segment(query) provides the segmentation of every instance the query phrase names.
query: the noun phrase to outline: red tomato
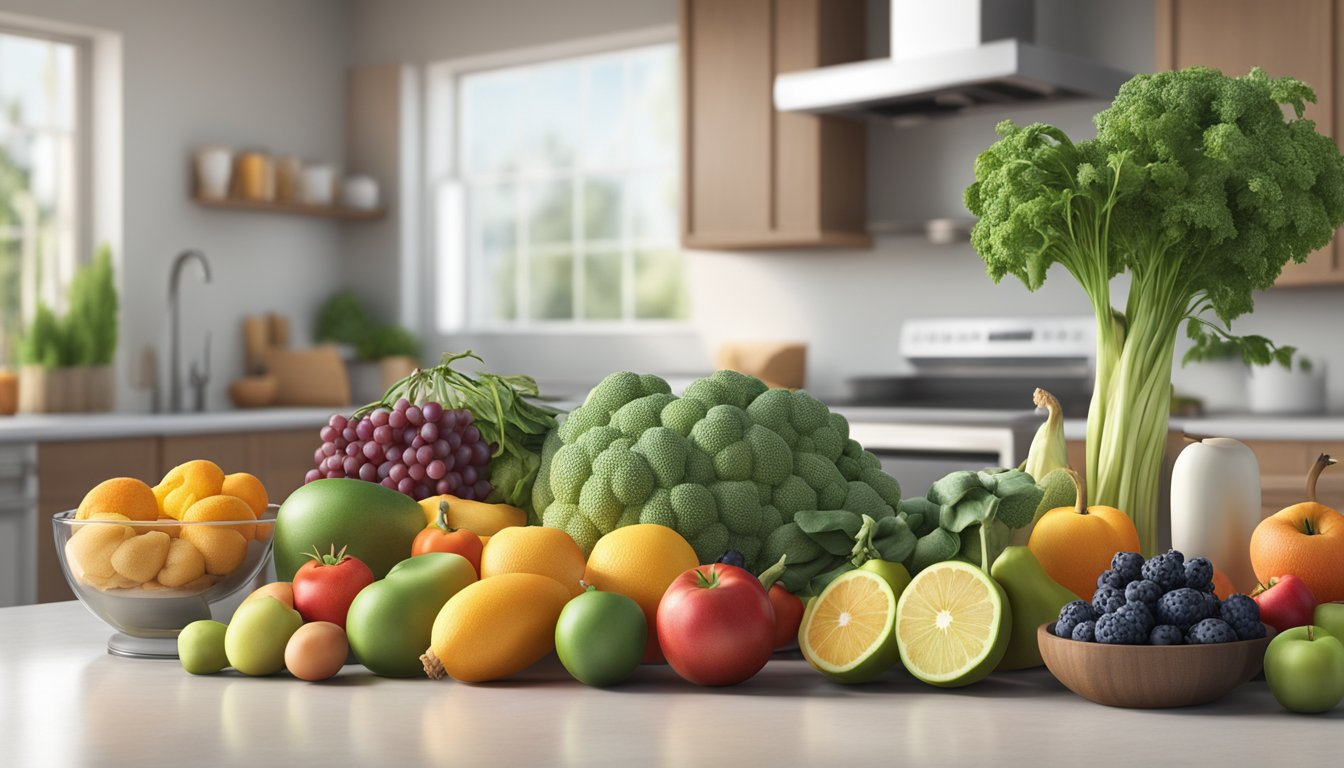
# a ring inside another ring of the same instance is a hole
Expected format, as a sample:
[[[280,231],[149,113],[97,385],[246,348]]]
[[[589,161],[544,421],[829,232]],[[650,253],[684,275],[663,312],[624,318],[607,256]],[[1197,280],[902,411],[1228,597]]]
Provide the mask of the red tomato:
[[[435,524],[424,529],[413,540],[411,555],[415,556],[432,552],[442,552],[459,554],[471,563],[479,578],[483,544],[478,534],[466,529],[454,529],[447,525],[446,510],[441,509]]]
[[[705,686],[733,685],[749,679],[761,669],[770,658],[775,640],[775,616],[765,589],[754,575],[739,567],[723,564],[710,564],[688,570],[674,580],[660,601],[655,621],[659,643],[666,659],[675,672],[688,681]]]
[[[359,559],[345,554],[345,548],[336,554],[333,545],[331,554],[322,555],[315,551],[307,555],[313,559],[301,566],[295,575],[292,583],[294,606],[305,622],[326,621],[337,625],[344,629],[348,609],[356,594],[375,580],[371,569]]]
[[[790,645],[796,641],[805,607],[802,600],[788,591],[780,583],[774,583],[768,591],[768,597],[774,612],[775,622],[774,648],[779,648]]]

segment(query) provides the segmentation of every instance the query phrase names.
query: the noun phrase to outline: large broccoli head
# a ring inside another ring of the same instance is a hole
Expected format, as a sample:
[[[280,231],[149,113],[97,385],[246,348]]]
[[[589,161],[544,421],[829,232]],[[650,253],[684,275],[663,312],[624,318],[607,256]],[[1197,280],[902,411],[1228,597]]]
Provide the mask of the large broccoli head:
[[[845,509],[877,518],[894,515],[901,498],[899,484],[881,470],[877,459],[848,437],[848,423],[805,392],[767,389],[760,380],[731,371],[720,371],[690,384],[681,397],[672,396],[666,382],[655,376],[621,372],[606,377],[547,439],[534,491],[534,504],[542,524],[566,530],[587,553],[603,534],[623,525],[652,522],[677,529],[690,543],[702,562],[713,562],[729,548],[741,551],[750,570],[759,571],[758,555],[767,536],[802,510]]]

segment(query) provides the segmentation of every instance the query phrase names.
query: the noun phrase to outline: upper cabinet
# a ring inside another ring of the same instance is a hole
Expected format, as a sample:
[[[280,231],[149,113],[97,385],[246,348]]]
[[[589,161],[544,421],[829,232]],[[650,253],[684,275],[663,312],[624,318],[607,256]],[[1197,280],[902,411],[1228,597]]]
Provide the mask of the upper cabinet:
[[[1230,74],[1244,74],[1257,65],[1273,76],[1291,75],[1313,86],[1319,102],[1308,106],[1305,116],[1315,121],[1320,132],[1342,138],[1344,95],[1344,0],[1277,0],[1271,3],[1260,0],[1157,0],[1157,69],[1176,69],[1194,65],[1212,66]],[[1344,246],[1337,235],[1335,242],[1312,254],[1304,264],[1287,264],[1276,286],[1344,284]]]
[[[729,249],[831,247],[867,247],[872,243],[866,231],[866,125],[846,118],[780,113],[774,109],[772,93],[775,74],[863,59],[863,0],[680,0],[680,24],[683,88],[683,178],[682,243],[686,248]]]

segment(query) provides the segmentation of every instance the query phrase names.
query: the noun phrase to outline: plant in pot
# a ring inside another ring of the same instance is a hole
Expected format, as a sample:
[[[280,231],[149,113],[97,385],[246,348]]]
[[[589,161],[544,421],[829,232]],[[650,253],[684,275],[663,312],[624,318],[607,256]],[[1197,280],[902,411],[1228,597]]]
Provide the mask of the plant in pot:
[[[421,349],[419,341],[407,330],[395,324],[379,324],[373,321],[354,292],[347,290],[333,295],[320,310],[317,321],[317,338],[319,342],[332,343],[343,346],[353,399],[358,402],[371,402],[380,398],[390,384],[400,380],[418,366]]]
[[[1112,105],[1095,116],[1096,138],[1074,142],[1058,127],[1037,123],[1023,128],[1005,120],[997,127],[1001,138],[975,159],[975,181],[965,192],[967,207],[978,217],[971,240],[995,282],[1011,274],[1033,291],[1042,285],[1051,266],[1058,263],[1084,288],[1097,320],[1094,392],[1088,416],[1086,470],[1090,504],[1117,507],[1133,517],[1146,555],[1157,550],[1159,488],[1167,439],[1174,346],[1183,325],[1194,340],[1210,334],[1252,350],[1260,343],[1231,335],[1228,324],[1253,309],[1254,292],[1272,287],[1286,262],[1301,262],[1331,240],[1344,219],[1344,161],[1335,142],[1302,117],[1307,103],[1317,101],[1311,87],[1291,77],[1271,78],[1257,68],[1244,77],[1231,77],[1211,68],[1195,68],[1137,76],[1121,87]],[[1120,307],[1112,299],[1112,280],[1123,272],[1131,277]],[[1259,352],[1278,354],[1270,344]]]
[[[62,318],[40,301],[34,317],[20,340],[18,351],[20,367],[19,410],[27,412],[106,411],[112,409],[115,399],[112,363],[116,350],[118,301],[110,249],[105,245],[100,247],[93,260],[78,269],[69,287],[67,314]]]

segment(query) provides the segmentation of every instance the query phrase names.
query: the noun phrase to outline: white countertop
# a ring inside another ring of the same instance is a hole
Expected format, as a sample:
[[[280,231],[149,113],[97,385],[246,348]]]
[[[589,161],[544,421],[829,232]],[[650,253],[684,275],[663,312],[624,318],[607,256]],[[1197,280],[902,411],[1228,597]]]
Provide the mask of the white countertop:
[[[350,409],[317,408],[267,408],[171,414],[94,413],[76,414],[24,414],[0,417],[0,442],[61,441],[213,433],[240,432],[297,428],[320,428],[336,410]]]
[[[381,679],[352,664],[330,681],[311,685],[286,676],[249,678],[230,672],[196,678],[175,663],[111,657],[103,648],[110,631],[76,602],[0,609],[0,738],[6,766],[107,765],[416,765],[732,766],[799,765],[1147,766],[1189,764],[1222,766],[1319,765],[1337,759],[1344,707],[1322,716],[1290,715],[1273,701],[1263,681],[1246,684],[1221,701],[1198,708],[1161,711],[1120,710],[1095,705],[1068,692],[1044,669],[995,675],[966,689],[939,690],[896,672],[873,684],[849,687],[830,683],[801,661],[775,660],[745,685],[721,689],[700,688],[679,680],[666,666],[641,667],[630,683],[602,691],[571,681],[553,656],[509,681],[473,686],[446,681]]]

